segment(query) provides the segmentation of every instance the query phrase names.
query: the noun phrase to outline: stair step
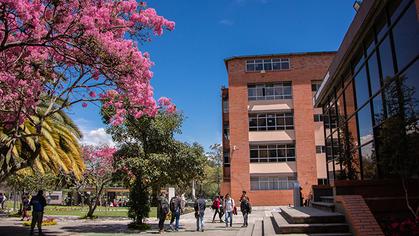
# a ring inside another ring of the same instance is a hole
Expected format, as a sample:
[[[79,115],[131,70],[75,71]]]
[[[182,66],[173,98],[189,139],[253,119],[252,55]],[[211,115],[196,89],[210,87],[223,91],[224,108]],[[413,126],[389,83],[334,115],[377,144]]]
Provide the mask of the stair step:
[[[263,236],[272,236],[276,235],[276,233],[273,224],[273,217],[264,217],[263,222],[263,227],[264,231]]]
[[[252,234],[254,226],[252,223],[251,225],[245,228],[240,229],[237,234],[237,236],[252,236]]]
[[[292,224],[288,223],[286,219],[279,213],[273,213],[274,221],[274,226],[277,230],[276,232],[280,234],[301,233],[311,234],[312,233],[349,233],[349,226],[345,223],[314,223],[306,224],[308,223],[300,224]]]
[[[257,220],[257,222],[256,220],[253,228],[252,233],[251,235],[254,236],[263,236],[263,221],[261,220]]]
[[[320,202],[311,202],[311,206],[318,209],[327,211],[334,212],[335,208],[335,204],[334,203]]]
[[[343,214],[338,213],[334,212],[324,211],[314,208],[310,207],[281,207],[281,215],[286,219],[288,223],[292,224],[325,223],[345,223],[345,218]]]
[[[285,234],[283,235],[292,236],[353,236],[353,234],[351,233],[317,233],[319,234],[316,233],[312,234]]]
[[[320,198],[321,202],[334,203],[334,197],[332,196],[321,196]]]

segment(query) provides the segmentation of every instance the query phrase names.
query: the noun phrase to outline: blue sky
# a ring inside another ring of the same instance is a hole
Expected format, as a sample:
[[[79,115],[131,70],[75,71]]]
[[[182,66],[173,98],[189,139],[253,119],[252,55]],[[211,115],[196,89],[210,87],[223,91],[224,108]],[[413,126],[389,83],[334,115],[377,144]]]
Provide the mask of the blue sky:
[[[222,85],[227,85],[227,75],[223,60],[228,57],[240,55],[269,54],[277,53],[337,50],[350,23],[355,15],[355,11],[352,7],[354,0],[226,0],[148,0],[147,5],[156,9],[158,13],[176,22],[176,29],[172,32],[165,32],[162,37],[154,38],[152,42],[140,45],[140,50],[150,52],[151,58],[156,64],[153,68],[154,76],[152,80],[156,98],[166,96],[173,100],[186,117],[182,130],[184,132],[177,137],[183,141],[200,143],[207,149],[210,144],[221,142],[221,108],[220,89]],[[71,115],[85,134],[84,143],[111,143],[111,138],[105,134],[98,109],[89,104],[91,109],[84,109],[79,105],[73,109]]]

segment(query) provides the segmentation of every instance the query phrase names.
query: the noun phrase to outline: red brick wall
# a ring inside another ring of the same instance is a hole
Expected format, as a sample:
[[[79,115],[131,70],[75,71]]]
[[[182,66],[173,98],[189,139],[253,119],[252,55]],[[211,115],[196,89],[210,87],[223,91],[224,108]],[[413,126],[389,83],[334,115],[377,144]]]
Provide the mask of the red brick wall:
[[[342,208],[345,214],[346,219],[350,226],[352,232],[357,236],[379,236],[384,235],[379,225],[365,202],[361,195],[339,195],[335,197],[335,202],[338,206]]]
[[[250,160],[249,156],[248,117],[248,107],[247,84],[252,83],[260,83],[282,81],[291,81],[293,88],[293,99],[296,142],[297,169],[298,179],[303,188],[303,195],[307,196],[310,191],[312,185],[317,184],[316,156],[315,149],[315,141],[311,84],[311,80],[322,80],[335,53],[315,53],[311,54],[303,54],[299,55],[279,56],[285,58],[290,58],[291,69],[286,71],[259,73],[245,72],[245,61],[253,58],[244,58],[232,59],[227,62],[228,69],[229,93],[230,149],[230,172],[231,170],[230,189],[224,189],[231,193],[233,198],[237,199],[240,197],[242,190],[246,190],[249,194],[254,205],[286,205],[292,202],[292,190],[280,191],[250,191],[250,179],[249,168]],[[257,57],[261,59],[273,57]]]

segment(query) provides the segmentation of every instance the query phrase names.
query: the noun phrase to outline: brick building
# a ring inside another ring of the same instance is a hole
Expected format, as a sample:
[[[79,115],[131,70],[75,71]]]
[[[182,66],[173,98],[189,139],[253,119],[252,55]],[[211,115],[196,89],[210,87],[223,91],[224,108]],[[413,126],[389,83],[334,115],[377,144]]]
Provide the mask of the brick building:
[[[231,193],[234,199],[238,199],[242,191],[246,190],[254,205],[277,205],[292,204],[293,183],[298,182],[302,187],[303,196],[308,196],[312,185],[323,184],[327,180],[323,123],[320,108],[313,109],[313,95],[317,90],[336,52],[310,52],[308,53],[298,53],[233,57],[226,59],[225,63],[228,74],[228,88],[222,88],[223,151],[224,151],[222,194]]]

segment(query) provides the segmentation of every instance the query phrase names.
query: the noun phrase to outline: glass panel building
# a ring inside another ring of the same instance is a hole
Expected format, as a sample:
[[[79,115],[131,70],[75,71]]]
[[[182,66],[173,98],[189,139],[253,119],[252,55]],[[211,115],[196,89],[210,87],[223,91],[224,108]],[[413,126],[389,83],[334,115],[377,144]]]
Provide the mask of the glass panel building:
[[[403,174],[412,175],[419,170],[419,112],[419,100],[417,88],[419,84],[419,12],[418,1],[410,0],[376,1],[364,1],[336,55],[315,97],[315,106],[323,108],[328,179],[332,182],[337,179],[364,180],[385,178]]]

